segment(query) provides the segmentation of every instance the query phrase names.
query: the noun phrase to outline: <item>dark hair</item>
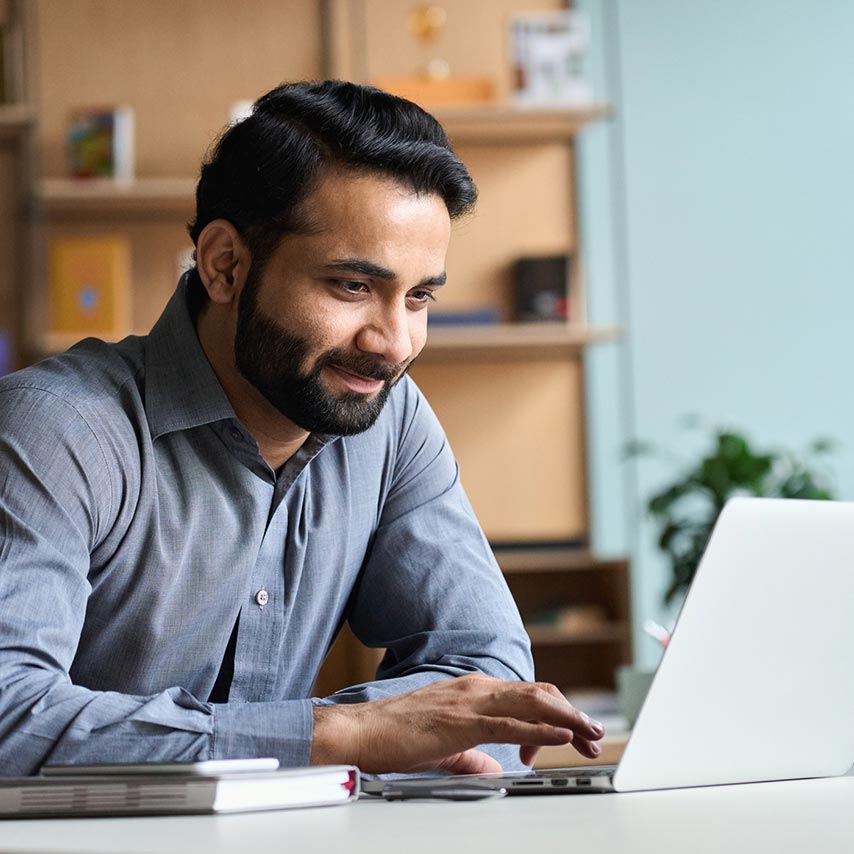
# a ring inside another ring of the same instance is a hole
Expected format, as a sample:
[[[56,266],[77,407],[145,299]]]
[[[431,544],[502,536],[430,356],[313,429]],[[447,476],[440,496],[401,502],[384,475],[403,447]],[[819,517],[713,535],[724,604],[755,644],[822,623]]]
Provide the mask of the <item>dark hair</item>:
[[[299,206],[327,168],[337,166],[380,173],[397,179],[418,193],[436,193],[443,199],[452,220],[473,208],[477,191],[465,165],[455,156],[445,132],[435,118],[415,104],[372,87],[339,81],[285,83],[256,100],[250,116],[224,130],[202,167],[196,193],[196,219],[187,226],[194,245],[205,225],[218,218],[226,219],[237,229],[252,254],[252,264],[259,272],[284,235],[301,229]],[[189,277],[191,301],[200,306],[207,296],[195,267]]]

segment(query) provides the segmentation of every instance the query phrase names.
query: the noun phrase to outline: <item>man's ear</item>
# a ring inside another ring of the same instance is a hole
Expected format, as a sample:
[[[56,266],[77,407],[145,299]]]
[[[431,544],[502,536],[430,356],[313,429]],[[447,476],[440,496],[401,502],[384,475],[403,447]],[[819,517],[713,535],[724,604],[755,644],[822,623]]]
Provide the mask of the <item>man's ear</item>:
[[[237,298],[242,289],[250,263],[250,253],[235,227],[228,220],[218,219],[210,222],[202,230],[197,241],[196,252],[196,262],[200,278],[206,289],[212,302],[226,304]]]

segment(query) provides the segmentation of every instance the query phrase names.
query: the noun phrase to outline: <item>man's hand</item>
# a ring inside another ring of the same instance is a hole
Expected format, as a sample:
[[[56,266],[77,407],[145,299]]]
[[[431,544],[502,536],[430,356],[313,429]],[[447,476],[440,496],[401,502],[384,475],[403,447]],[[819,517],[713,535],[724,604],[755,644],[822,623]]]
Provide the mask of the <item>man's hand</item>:
[[[405,694],[361,704],[318,707],[314,709],[314,736],[310,764],[355,764],[367,773],[413,772],[440,768],[455,773],[479,773],[501,770],[499,763],[474,747],[486,743],[520,744],[520,761],[530,766],[541,746],[571,743],[583,755],[592,759],[602,751],[596,742],[605,733],[602,726],[571,705],[553,684],[506,681],[483,675],[471,675],[444,680]]]

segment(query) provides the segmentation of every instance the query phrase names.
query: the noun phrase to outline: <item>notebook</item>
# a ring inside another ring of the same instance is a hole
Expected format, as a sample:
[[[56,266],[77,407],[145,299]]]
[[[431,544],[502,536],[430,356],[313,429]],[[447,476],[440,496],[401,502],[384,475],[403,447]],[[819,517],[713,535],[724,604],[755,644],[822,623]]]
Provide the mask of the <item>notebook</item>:
[[[95,766],[76,769],[53,769],[49,776],[0,779],[0,818],[225,813],[343,804],[355,799],[359,793],[359,774],[356,768],[348,766],[331,766],[278,770],[239,770],[239,760],[217,763],[194,763],[190,765],[153,766],[147,769],[143,766]],[[220,765],[231,766],[220,772]]]
[[[453,777],[432,780],[434,786],[477,780],[477,784],[506,788],[509,794],[625,792],[844,775],[854,763],[854,671],[851,666],[854,643],[854,503],[738,497],[729,501],[719,516],[670,640],[620,761],[616,766]],[[370,780],[364,790],[381,793],[382,786]]]

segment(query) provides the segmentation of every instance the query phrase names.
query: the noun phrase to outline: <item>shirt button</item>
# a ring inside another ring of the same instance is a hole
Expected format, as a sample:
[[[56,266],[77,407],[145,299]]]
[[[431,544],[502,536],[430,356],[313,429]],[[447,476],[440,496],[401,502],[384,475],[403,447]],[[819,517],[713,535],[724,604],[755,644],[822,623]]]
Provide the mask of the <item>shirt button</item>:
[[[264,589],[260,589],[255,596],[255,600],[258,606],[263,607],[267,604],[269,600],[269,596],[268,592]]]
[[[230,432],[233,439],[238,442],[243,442],[243,435],[239,429],[235,427],[233,427]]]

